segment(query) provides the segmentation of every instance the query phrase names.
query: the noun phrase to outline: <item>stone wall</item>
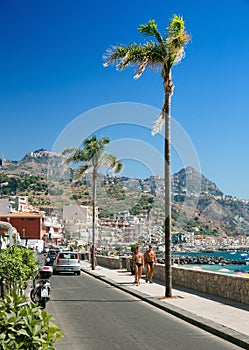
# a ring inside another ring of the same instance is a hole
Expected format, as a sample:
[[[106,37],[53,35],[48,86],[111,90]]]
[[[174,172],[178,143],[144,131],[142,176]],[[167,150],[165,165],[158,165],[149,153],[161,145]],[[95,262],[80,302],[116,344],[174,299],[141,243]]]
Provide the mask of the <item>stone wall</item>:
[[[118,269],[122,268],[122,258],[115,258],[111,257],[103,256],[98,255],[97,258],[97,264],[103,266],[110,268]]]
[[[173,285],[195,290],[207,293],[216,296],[239,302],[249,304],[249,278],[247,277],[232,275],[224,273],[218,273],[172,266],[172,281]],[[97,256],[97,261],[99,265],[111,268],[118,269],[124,268],[129,270],[129,259],[123,258],[112,258],[104,256]],[[161,281],[165,281],[165,267],[161,264],[156,264],[154,271],[154,279]]]
[[[242,303],[249,304],[249,278],[241,276],[232,275],[224,273],[220,273],[177,267],[172,267],[172,281],[173,285],[179,286],[199,291],[213,295]],[[164,281],[165,279],[165,269],[164,265],[159,265],[155,267],[155,272],[154,277],[159,280]]]

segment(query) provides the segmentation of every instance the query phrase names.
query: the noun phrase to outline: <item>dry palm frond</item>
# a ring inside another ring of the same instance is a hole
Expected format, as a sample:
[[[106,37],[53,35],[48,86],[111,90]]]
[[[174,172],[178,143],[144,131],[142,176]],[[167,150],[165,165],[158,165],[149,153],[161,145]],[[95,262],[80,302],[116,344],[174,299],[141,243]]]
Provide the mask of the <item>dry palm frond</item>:
[[[145,58],[138,67],[137,71],[134,77],[134,79],[136,79],[140,78],[146,67],[148,63],[148,58]]]
[[[109,49],[107,50],[105,56],[104,54],[103,58],[105,62],[102,66],[107,67],[112,64],[114,65],[118,65],[124,58],[127,54],[130,48],[123,45],[118,45],[120,46],[113,46]]]
[[[163,110],[162,110],[158,118],[155,123],[154,127],[152,131],[152,135],[154,136],[155,135],[159,132],[161,131],[164,121],[165,117]]]

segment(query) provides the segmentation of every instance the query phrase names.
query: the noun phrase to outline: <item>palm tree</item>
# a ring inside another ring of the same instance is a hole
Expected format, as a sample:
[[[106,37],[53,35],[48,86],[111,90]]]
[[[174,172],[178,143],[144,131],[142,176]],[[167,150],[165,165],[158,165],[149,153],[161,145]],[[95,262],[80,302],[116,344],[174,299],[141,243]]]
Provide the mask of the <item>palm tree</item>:
[[[67,156],[66,161],[67,164],[73,163],[75,164],[82,163],[78,169],[76,175],[76,179],[78,179],[89,170],[92,170],[92,185],[93,183],[92,202],[93,215],[92,222],[92,230],[93,234],[92,239],[92,269],[95,270],[95,261],[94,257],[95,247],[95,240],[96,218],[96,195],[97,181],[98,171],[100,167],[107,167],[114,170],[115,174],[122,170],[122,164],[114,155],[110,154],[105,151],[105,147],[110,143],[110,139],[106,137],[98,138],[94,135],[90,138],[84,140],[82,146],[79,148],[67,148],[63,150],[62,154]]]
[[[104,66],[106,67],[112,64],[116,66],[117,70],[122,70],[129,66],[135,65],[137,69],[134,79],[138,79],[142,74],[146,67],[153,68],[159,68],[163,80],[164,96],[164,102],[159,117],[156,122],[152,134],[155,135],[162,127],[164,121],[165,123],[165,142],[164,146],[165,170],[165,277],[165,283],[166,287],[165,292],[165,297],[172,297],[171,246],[171,187],[170,164],[170,124],[171,100],[174,90],[174,85],[172,79],[172,67],[176,64],[180,62],[184,55],[184,49],[190,37],[185,30],[185,24],[182,17],[175,15],[171,19],[167,28],[167,32],[163,37],[160,33],[154,20],[149,20],[147,24],[139,26],[138,31],[145,36],[155,37],[156,41],[151,41],[141,44],[132,43],[127,46],[123,45],[111,47],[106,53],[104,57]]]

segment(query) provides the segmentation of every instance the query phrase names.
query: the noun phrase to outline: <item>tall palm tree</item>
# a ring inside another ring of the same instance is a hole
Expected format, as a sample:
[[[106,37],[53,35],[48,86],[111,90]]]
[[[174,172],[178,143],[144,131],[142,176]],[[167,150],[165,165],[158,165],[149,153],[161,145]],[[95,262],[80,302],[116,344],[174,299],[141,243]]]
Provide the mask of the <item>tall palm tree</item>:
[[[96,220],[96,195],[97,181],[98,171],[100,167],[107,167],[114,170],[115,174],[122,170],[122,165],[120,161],[113,155],[105,151],[105,147],[110,143],[110,139],[106,137],[98,138],[94,135],[90,138],[84,140],[80,148],[67,148],[63,150],[62,155],[67,156],[66,163],[70,164],[72,163],[77,164],[81,163],[77,171],[76,175],[76,179],[79,179],[82,175],[91,170],[92,170],[92,182],[93,186],[92,195],[92,207],[93,211],[92,224],[92,269],[95,270],[95,261],[94,257],[95,249],[95,242]]]
[[[174,90],[174,85],[172,79],[172,67],[176,64],[180,62],[184,55],[184,49],[190,38],[185,29],[185,24],[182,17],[175,15],[171,19],[167,29],[167,33],[162,36],[158,29],[155,20],[149,20],[147,24],[140,25],[138,29],[140,33],[146,36],[154,37],[155,41],[151,41],[141,44],[132,43],[127,46],[123,45],[111,47],[106,53],[104,57],[104,66],[115,65],[118,70],[122,70],[131,65],[135,65],[137,69],[134,79],[138,79],[147,67],[152,68],[159,68],[163,80],[164,96],[164,102],[159,117],[156,122],[152,133],[154,136],[162,127],[164,121],[165,125],[165,142],[164,146],[165,160],[165,277],[165,297],[172,297],[172,278],[171,255],[171,187],[170,164],[170,124],[171,100]]]

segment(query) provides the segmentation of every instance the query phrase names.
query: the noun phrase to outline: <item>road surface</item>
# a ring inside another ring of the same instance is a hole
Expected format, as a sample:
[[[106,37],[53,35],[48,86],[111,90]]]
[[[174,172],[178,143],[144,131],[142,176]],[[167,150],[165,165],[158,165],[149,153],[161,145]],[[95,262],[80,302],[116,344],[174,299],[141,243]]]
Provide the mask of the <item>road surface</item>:
[[[56,350],[148,350],[186,350],[208,350],[239,349],[241,348],[187,323],[132,296],[88,275],[81,272],[81,276],[63,274],[52,276],[51,281],[52,289],[51,300],[47,305],[46,311],[54,317],[54,321],[65,334],[62,342],[56,345]]]

